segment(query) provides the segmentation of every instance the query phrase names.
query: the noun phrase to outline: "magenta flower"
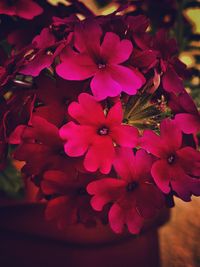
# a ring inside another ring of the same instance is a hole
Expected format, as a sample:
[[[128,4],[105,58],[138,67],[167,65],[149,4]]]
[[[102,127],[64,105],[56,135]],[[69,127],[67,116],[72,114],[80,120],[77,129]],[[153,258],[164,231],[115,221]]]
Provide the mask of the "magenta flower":
[[[110,177],[91,182],[87,187],[88,194],[94,195],[91,200],[91,204],[94,209],[100,212],[104,206],[109,203],[112,203],[108,216],[111,228],[117,233],[121,233],[126,223],[130,232],[134,234],[138,234],[142,226],[145,218],[149,218],[155,215],[157,210],[163,206],[164,202],[164,198],[160,190],[155,185],[151,177],[150,172],[153,160],[151,155],[147,154],[144,150],[140,150],[134,155],[131,149],[128,148],[124,149],[119,149],[117,156],[114,162],[114,166],[120,178],[112,178]]]
[[[56,46],[56,39],[49,29],[48,28],[44,28],[39,35],[38,35],[34,38],[32,42],[32,46],[27,51],[24,57],[25,57],[26,60],[23,66],[21,67],[20,72],[21,73],[25,75],[38,76],[41,71],[45,68],[47,68],[53,63],[55,56],[59,53],[61,48],[58,45],[58,49]],[[53,52],[50,51],[53,50]]]
[[[39,15],[43,12],[43,10],[38,4],[31,0],[27,1],[28,0],[16,0],[12,1],[8,0],[2,0],[0,3],[0,14],[5,14],[11,16],[17,16],[26,19],[30,20]]]
[[[177,124],[184,133],[189,134],[198,134],[196,133],[200,132],[200,113],[198,112],[194,114],[182,113],[178,114],[175,116],[175,120]]]
[[[60,136],[65,142],[64,149],[66,154],[72,157],[76,157],[85,155],[84,164],[86,170],[93,172],[99,168],[102,173],[109,173],[112,165],[115,154],[115,146],[118,145],[124,147],[130,147],[132,148],[136,146],[138,137],[138,130],[132,126],[122,125],[123,114],[121,104],[120,102],[116,103],[108,112],[107,117],[105,114],[101,104],[95,101],[94,97],[85,93],[79,94],[79,103],[75,102],[71,103],[68,109],[69,115],[77,121],[77,123],[71,121],[64,125],[60,130]]]
[[[118,95],[123,91],[130,95],[136,94],[138,89],[142,86],[145,80],[142,74],[134,68],[120,65],[129,59],[133,49],[131,41],[124,39],[120,40],[119,36],[112,32],[107,32],[105,35],[102,43],[99,42],[102,36],[102,31],[99,25],[90,22],[87,28],[77,27],[75,30],[75,47],[78,52],[76,52],[69,47],[67,47],[60,57],[62,63],[57,66],[56,71],[62,78],[70,80],[84,80],[93,77],[91,81],[91,89],[93,94],[98,100],[102,100],[108,97],[113,97]]]
[[[197,134],[200,130],[200,114],[194,102],[189,94],[185,91],[184,91],[178,96],[171,94],[170,97],[169,105],[173,112],[177,113],[175,116],[175,120],[177,124],[184,133],[189,134]]]
[[[151,173],[157,185],[164,193],[168,194],[171,190],[177,193],[180,198],[186,201],[190,201],[191,194],[200,195],[200,153],[191,147],[182,147],[182,134],[180,129],[175,122],[167,119],[161,122],[160,130],[161,132],[160,137],[151,130],[146,130],[141,140],[141,146],[154,155],[159,159],[153,164],[152,168]]]
[[[157,53],[157,56],[159,60],[159,68],[163,74],[162,79],[162,85],[165,91],[170,92],[177,94],[183,91],[184,90],[183,79],[188,77],[188,72],[186,68],[186,65],[178,59],[177,54],[178,50],[176,40],[174,39],[169,39],[167,38],[167,34],[165,30],[159,30],[156,35],[154,39],[153,38],[152,50]]]

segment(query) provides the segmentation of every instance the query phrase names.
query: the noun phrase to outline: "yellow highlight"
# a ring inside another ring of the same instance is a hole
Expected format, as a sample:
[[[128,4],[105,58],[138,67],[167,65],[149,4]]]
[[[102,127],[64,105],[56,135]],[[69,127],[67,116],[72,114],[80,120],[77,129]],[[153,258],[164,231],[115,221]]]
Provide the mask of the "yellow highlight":
[[[193,23],[194,27],[193,32],[197,34],[200,34],[200,8],[194,8],[190,9],[187,9],[185,12],[185,16]]]
[[[59,3],[63,4],[67,6],[71,4],[70,1],[64,0],[48,0],[46,1],[55,6],[59,4]]]
[[[179,57],[181,61],[187,65],[189,67],[193,67],[195,64],[195,60],[193,55],[188,52],[184,52],[182,53],[181,53]]]
[[[116,11],[118,7],[118,5],[117,4],[113,4],[111,5],[105,9],[101,11],[101,15],[107,15],[112,13]]]

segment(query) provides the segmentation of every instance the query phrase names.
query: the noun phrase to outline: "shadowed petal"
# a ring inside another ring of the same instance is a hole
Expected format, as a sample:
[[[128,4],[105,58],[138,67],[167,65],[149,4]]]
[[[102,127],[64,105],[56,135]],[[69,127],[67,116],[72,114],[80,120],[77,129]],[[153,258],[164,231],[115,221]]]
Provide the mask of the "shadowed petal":
[[[190,175],[199,176],[200,176],[200,152],[196,150],[191,147],[185,147],[177,151],[178,158],[178,162],[186,173]]]
[[[195,133],[195,134],[200,131],[200,115],[198,114],[192,115],[194,114],[180,113],[182,114],[178,114],[175,116],[175,120],[177,124],[184,133],[189,134]]]
[[[170,168],[166,161],[167,160],[157,160],[153,165],[151,171],[152,177],[153,177],[155,182],[160,189],[162,191],[167,194],[167,193],[171,192],[169,191],[171,190],[169,185],[171,177],[170,174]]]
[[[177,94],[183,91],[184,89],[183,83],[181,79],[177,74],[174,69],[174,68],[169,66],[167,69],[167,70],[163,75],[162,80],[163,88],[168,92],[172,92],[176,94]]]
[[[89,184],[87,187],[87,192],[90,194],[95,196],[92,197],[91,204],[92,206],[95,210],[100,211],[102,210],[104,205],[111,202],[115,201],[119,196],[121,192],[125,186],[125,182],[122,180],[111,178],[105,178],[100,180],[89,183]]]
[[[124,213],[120,206],[116,203],[115,204],[114,203],[109,211],[108,217],[109,219],[109,223],[112,230],[116,233],[122,233],[123,229],[124,229],[125,219]]]

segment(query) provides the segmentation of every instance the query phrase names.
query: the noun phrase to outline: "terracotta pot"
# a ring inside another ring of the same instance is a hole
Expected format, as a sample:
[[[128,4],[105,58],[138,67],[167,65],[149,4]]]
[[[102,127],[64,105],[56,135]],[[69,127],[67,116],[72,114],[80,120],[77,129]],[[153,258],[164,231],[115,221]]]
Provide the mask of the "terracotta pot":
[[[146,222],[144,229],[140,235],[136,237],[126,233],[122,235],[117,235],[112,232],[109,227],[100,224],[93,228],[86,228],[82,225],[71,226],[67,227],[65,231],[61,231],[57,229],[54,223],[47,223],[44,218],[44,214],[45,204],[37,203],[26,203],[19,205],[12,205],[0,208],[0,250],[3,254],[0,258],[0,266],[18,266],[22,267],[29,266],[42,266],[49,267],[47,266],[84,267],[130,267],[159,267],[159,249],[157,229],[169,219],[169,210],[167,209],[161,211],[155,219]]]

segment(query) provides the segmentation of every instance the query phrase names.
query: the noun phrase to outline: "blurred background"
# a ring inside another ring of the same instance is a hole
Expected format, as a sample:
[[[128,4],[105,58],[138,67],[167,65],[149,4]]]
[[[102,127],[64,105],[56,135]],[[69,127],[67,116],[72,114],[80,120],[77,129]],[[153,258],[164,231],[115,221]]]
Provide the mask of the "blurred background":
[[[169,30],[170,35],[175,37],[178,42],[180,50],[179,58],[189,67],[191,74],[191,78],[185,84],[186,89],[192,96],[200,109],[200,92],[199,94],[200,77],[200,0],[132,0],[128,12],[131,14],[144,14],[150,18],[151,24],[149,31],[155,32],[160,28],[165,28]],[[187,203],[175,198],[175,206],[171,212],[171,218],[168,224],[167,224],[159,230],[160,248],[162,267],[195,267],[200,266],[200,200],[194,197],[192,202]],[[18,171],[21,167],[21,163],[11,161],[9,166],[5,171],[0,173],[0,194],[10,198],[18,200],[23,199],[24,193],[24,186],[20,175]],[[106,15],[115,11],[119,6],[128,1],[120,0],[116,1],[106,0],[82,0],[82,2],[90,8],[97,15]],[[61,0],[48,0],[48,2],[55,6],[61,4],[70,5],[71,1]]]

